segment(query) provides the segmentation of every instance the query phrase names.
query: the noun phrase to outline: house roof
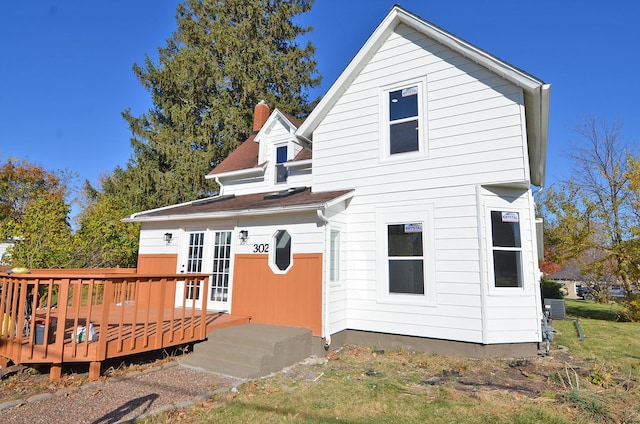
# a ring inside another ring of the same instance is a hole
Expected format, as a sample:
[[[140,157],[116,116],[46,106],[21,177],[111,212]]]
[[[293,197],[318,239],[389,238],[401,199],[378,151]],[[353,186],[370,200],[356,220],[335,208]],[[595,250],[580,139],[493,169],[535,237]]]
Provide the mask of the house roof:
[[[226,157],[222,162],[211,171],[208,175],[214,175],[245,169],[257,167],[258,163],[259,143],[254,141],[257,134],[257,132],[255,132]]]
[[[550,86],[537,78],[484,51],[468,42],[415,15],[395,4],[383,21],[376,29],[312,112],[297,130],[295,134],[311,140],[313,132],[361,71],[398,25],[404,24],[475,62],[523,89],[525,102],[531,182],[538,186],[544,186],[548,128]]]
[[[298,120],[290,114],[284,113],[275,108],[260,129],[256,131],[225,158],[222,162],[209,172],[206,178],[210,178],[232,176],[237,176],[241,171],[254,170],[258,175],[264,171],[258,162],[259,158],[260,145],[259,140],[264,134],[267,128],[271,127],[278,118],[287,120],[293,127],[298,128],[300,124]],[[293,161],[301,160],[296,157]]]
[[[347,190],[324,192],[313,192],[307,187],[299,187],[281,191],[242,195],[238,196],[232,195],[226,195],[208,198],[152,210],[136,213],[123,220],[123,222],[140,222],[199,219],[204,218],[222,218],[232,216],[263,215],[276,213],[315,210],[332,206],[348,199],[353,196],[354,190]]]

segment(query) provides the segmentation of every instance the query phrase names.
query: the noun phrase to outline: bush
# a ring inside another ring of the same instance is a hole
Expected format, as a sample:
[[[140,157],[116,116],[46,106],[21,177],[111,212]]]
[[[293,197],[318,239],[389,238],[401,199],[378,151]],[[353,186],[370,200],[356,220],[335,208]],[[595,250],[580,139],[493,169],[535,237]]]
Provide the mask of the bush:
[[[542,298],[555,299],[564,299],[563,286],[562,284],[549,280],[545,278],[541,278],[541,286]]]
[[[623,314],[626,319],[631,322],[640,322],[640,296],[636,295],[631,299],[626,301],[623,311]]]

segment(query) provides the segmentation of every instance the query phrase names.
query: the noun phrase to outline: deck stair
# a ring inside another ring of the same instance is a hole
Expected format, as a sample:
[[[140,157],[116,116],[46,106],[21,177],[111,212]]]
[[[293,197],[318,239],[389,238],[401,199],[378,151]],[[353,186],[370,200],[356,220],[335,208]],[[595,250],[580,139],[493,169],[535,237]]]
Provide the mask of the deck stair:
[[[193,352],[179,361],[183,365],[203,369],[209,371],[246,379],[263,377],[277,371],[301,361],[311,355],[312,347],[312,338],[311,331],[303,328],[279,326],[266,324],[250,323],[250,324],[235,326],[214,330],[209,333],[206,341],[196,344]]]

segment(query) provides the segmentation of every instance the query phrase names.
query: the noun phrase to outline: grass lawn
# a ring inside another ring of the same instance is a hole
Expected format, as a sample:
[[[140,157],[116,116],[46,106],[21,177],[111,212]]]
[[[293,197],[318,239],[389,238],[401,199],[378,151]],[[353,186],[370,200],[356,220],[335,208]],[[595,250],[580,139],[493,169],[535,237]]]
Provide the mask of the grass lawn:
[[[292,367],[272,377],[246,382],[235,391],[202,402],[193,408],[178,410],[148,419],[147,422],[177,422],[198,423],[213,422],[236,423],[256,422],[263,423],[289,422],[304,423],[506,423],[640,423],[640,324],[616,321],[618,310],[616,306],[602,306],[591,302],[567,301],[567,310],[572,319],[552,322],[557,332],[551,355],[532,358],[488,359],[476,360],[400,350],[377,351],[367,347],[347,346],[331,353],[327,359]],[[574,318],[578,318],[586,336],[583,341],[578,340]]]

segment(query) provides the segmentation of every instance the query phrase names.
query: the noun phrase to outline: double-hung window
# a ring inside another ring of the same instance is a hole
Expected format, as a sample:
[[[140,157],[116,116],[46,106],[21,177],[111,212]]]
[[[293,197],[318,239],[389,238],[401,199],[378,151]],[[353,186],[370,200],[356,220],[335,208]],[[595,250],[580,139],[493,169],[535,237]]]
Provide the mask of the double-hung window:
[[[520,231],[520,217],[518,212],[492,210],[490,213],[491,217],[492,241],[492,247],[494,278],[494,283],[496,288],[510,287],[522,287],[522,251]]]
[[[424,88],[426,84],[424,80],[418,80],[400,85],[396,85],[382,89],[381,93],[383,132],[382,131],[384,150],[384,158],[388,159],[397,158],[412,154],[426,152],[425,144],[424,111]]]
[[[392,224],[387,226],[387,242],[388,264],[389,288],[389,293],[410,294],[424,294],[424,263],[422,223],[402,223],[400,224]]]
[[[286,182],[287,178],[287,169],[284,165],[285,162],[287,162],[288,151],[287,146],[280,146],[276,148],[276,183],[281,183]]]
[[[401,207],[392,207],[382,208],[377,211],[376,218],[377,261],[378,301],[384,303],[423,305],[434,305],[436,301],[435,288],[435,262],[433,204],[423,204]]]

